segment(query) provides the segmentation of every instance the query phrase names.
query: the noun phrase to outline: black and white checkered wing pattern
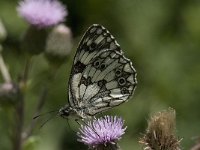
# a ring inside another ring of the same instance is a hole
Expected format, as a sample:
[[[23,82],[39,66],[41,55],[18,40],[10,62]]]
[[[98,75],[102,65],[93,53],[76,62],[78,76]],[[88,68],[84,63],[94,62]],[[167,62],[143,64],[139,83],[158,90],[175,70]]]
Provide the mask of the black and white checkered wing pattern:
[[[97,113],[118,105],[126,101],[133,92],[136,86],[136,72],[131,63],[129,59],[124,56],[119,46],[112,35],[103,27],[99,25],[92,25],[86,32],[81,41],[74,59],[74,62],[69,83],[69,103],[72,107],[87,108],[85,112],[86,115],[94,115]]]
[[[108,50],[103,52],[98,56],[91,60],[90,64],[88,64],[82,75],[79,89],[79,93],[82,104],[88,108],[85,113],[88,115],[95,115],[95,114],[106,110],[115,106],[117,106],[126,101],[132,94],[136,86],[136,72],[131,63],[129,59],[126,58],[121,54],[113,50]]]
[[[74,60],[70,78],[69,85],[69,103],[71,106],[75,106],[79,105],[79,100],[80,102],[79,95],[77,89],[79,86],[80,79],[77,78],[80,78],[81,74],[87,65],[88,65],[92,58],[99,55],[101,52],[107,49],[113,50],[117,51],[121,53],[121,50],[119,45],[114,38],[109,32],[109,31],[104,28],[103,26],[96,24],[94,24],[86,31],[82,39],[79,44]]]
[[[114,38],[107,29],[100,25],[94,24],[87,30],[79,44],[76,55],[74,61],[74,65],[79,61],[85,65],[87,65],[92,58],[98,55],[102,51],[107,49],[116,51],[122,53],[121,49],[119,45]]]

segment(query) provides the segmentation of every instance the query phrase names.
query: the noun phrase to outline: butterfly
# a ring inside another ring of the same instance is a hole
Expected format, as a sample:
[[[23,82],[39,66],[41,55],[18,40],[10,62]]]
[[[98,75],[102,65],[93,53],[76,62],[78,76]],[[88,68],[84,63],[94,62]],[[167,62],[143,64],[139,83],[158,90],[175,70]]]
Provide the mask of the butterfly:
[[[63,107],[59,110],[59,115],[64,118],[67,118],[72,116],[81,119],[91,118],[93,116],[99,113],[119,105],[127,101],[129,97],[133,94],[137,84],[136,75],[136,71],[132,65],[132,63],[129,59],[125,57],[119,45],[114,38],[107,29],[102,26],[97,24],[93,24],[85,33],[80,42],[75,55],[69,81],[68,91],[69,93],[68,104]]]

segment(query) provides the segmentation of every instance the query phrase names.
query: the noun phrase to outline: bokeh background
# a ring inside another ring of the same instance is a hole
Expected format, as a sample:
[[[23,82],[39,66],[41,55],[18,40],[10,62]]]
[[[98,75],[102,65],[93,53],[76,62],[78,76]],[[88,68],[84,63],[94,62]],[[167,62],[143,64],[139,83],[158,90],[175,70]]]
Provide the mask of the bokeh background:
[[[138,141],[147,126],[147,120],[152,113],[172,107],[176,110],[177,118],[177,133],[178,137],[183,138],[181,142],[183,149],[189,149],[195,143],[195,139],[200,136],[200,50],[200,2],[197,0],[101,0],[63,0],[62,2],[67,6],[68,14],[65,24],[72,30],[73,38],[73,48],[65,63],[58,68],[55,79],[51,81],[47,80],[49,65],[47,61],[43,55],[34,56],[31,70],[25,95],[25,119],[24,128],[29,125],[33,117],[38,98],[45,83],[49,81],[48,86],[49,91],[42,112],[57,109],[62,106],[67,102],[67,85],[74,54],[79,41],[85,30],[92,24],[96,23],[104,25],[115,37],[128,58],[132,60],[137,72],[138,85],[134,95],[128,102],[104,114],[120,115],[125,119],[125,124],[128,128],[120,143],[121,148],[125,150],[138,150],[142,148]],[[78,125],[71,119],[69,128],[66,120],[57,117],[50,121],[41,129],[38,127],[48,118],[45,116],[40,118],[38,123],[34,130],[33,134],[25,144],[23,149],[30,150],[63,150],[72,149],[87,149],[82,143],[77,142],[76,132]],[[17,82],[19,74],[23,71],[24,66],[24,53],[20,48],[20,39],[29,25],[16,13],[17,0],[0,0],[0,17],[6,28],[8,35],[6,39],[3,43],[3,50],[2,54],[9,69],[13,80]],[[13,118],[12,107],[5,107],[0,104],[0,150],[7,150],[12,149],[12,143],[9,138],[12,133],[11,127],[14,123]]]

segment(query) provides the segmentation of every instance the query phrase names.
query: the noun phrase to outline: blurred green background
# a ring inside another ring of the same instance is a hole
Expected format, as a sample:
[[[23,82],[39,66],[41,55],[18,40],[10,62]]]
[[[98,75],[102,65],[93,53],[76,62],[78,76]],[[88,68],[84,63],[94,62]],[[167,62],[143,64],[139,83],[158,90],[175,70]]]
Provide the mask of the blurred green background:
[[[67,101],[67,85],[74,54],[79,41],[85,30],[92,24],[96,23],[104,25],[115,37],[128,58],[132,60],[137,72],[138,85],[134,95],[128,102],[106,113],[122,116],[125,120],[125,124],[128,128],[120,143],[122,150],[140,150],[142,146],[138,144],[138,140],[144,132],[147,125],[147,120],[152,113],[171,107],[175,109],[177,114],[177,136],[183,139],[181,143],[183,149],[189,149],[200,134],[200,32],[200,1],[196,0],[94,0],[62,0],[67,7],[69,14],[66,20],[66,25],[72,29],[74,44],[72,52],[66,62],[59,68],[55,78],[49,85],[49,90],[46,102],[42,111],[43,112],[56,109],[64,105]],[[9,35],[3,43],[3,56],[14,81],[17,81],[17,77],[24,67],[24,54],[19,47],[20,38],[29,25],[17,15],[16,7],[19,3],[15,0],[0,0],[0,16]],[[86,149],[82,143],[77,142],[76,131],[78,126],[72,119],[70,122],[71,130],[64,119],[56,118],[48,123],[40,130],[39,126],[47,117],[43,117],[35,128],[33,135],[27,142],[24,149],[29,150],[56,150],[65,150],[69,149],[74,150],[78,150],[80,146]],[[33,62],[27,89],[25,96],[25,127],[30,124],[34,113],[38,97],[42,88],[43,84],[46,80],[49,67],[47,62],[43,55],[38,55],[33,58]],[[11,149],[10,135],[12,132],[9,127],[12,121],[12,108],[5,108],[0,106],[0,150],[7,150]]]

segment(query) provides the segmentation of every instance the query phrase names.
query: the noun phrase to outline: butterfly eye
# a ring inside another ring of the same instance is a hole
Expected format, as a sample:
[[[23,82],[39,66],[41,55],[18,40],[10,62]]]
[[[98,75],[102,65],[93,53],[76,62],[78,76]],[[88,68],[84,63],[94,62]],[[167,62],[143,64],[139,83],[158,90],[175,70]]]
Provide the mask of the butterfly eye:
[[[118,79],[119,86],[120,85],[125,85],[126,84],[126,80],[122,77]]]
[[[107,66],[105,64],[101,64],[100,69],[103,69]]]

